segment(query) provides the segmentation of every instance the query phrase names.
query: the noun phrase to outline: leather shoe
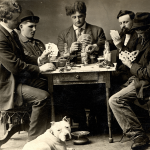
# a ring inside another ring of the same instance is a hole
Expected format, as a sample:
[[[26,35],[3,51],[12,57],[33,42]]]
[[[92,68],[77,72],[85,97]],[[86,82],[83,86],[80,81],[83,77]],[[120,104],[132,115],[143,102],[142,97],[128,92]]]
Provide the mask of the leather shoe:
[[[149,142],[149,139],[147,135],[144,134],[142,135],[143,134],[135,136],[133,140],[134,142],[131,147],[131,149],[136,150],[138,150],[140,148],[141,149],[143,147],[147,146]]]

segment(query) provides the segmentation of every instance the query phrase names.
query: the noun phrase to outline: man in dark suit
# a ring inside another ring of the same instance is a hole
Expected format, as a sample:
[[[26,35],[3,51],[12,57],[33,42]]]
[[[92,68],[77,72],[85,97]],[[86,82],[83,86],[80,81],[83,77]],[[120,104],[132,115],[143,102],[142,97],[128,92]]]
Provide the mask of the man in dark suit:
[[[117,16],[118,21],[120,24],[121,32],[118,34],[120,34],[120,38],[116,37],[117,36],[112,36],[112,40],[109,41],[110,45],[110,50],[116,50],[117,48],[117,59],[116,57],[117,65],[117,71],[113,72],[112,76],[113,74],[112,86],[116,86],[111,89],[117,89],[115,88],[119,87],[127,81],[129,77],[131,77],[130,69],[122,63],[120,59],[119,58],[119,52],[128,49],[129,52],[131,52],[133,51],[136,40],[138,37],[136,32],[134,31],[136,30],[131,30],[131,29],[133,25],[133,20],[135,15],[134,12],[127,10],[120,10],[120,11]]]
[[[14,30],[18,25],[18,18],[21,12],[21,8],[19,4],[15,1],[5,0],[1,0],[0,3],[0,110],[8,110],[13,108],[16,106],[22,106],[23,102],[28,103],[32,105],[32,111],[30,119],[30,123],[28,135],[28,139],[29,141],[34,139],[45,131],[47,127],[47,123],[49,119],[48,112],[47,103],[49,100],[49,93],[45,90],[47,90],[47,82],[39,78],[39,74],[46,71],[55,70],[55,66],[51,63],[47,63],[48,59],[48,52],[43,52],[40,57],[30,57],[25,55],[24,53],[18,37]]]
[[[93,55],[97,55],[95,56],[101,55],[103,54],[104,44],[105,38],[106,40],[105,35],[103,29],[100,27],[86,23],[85,19],[86,17],[86,7],[85,3],[81,1],[77,1],[71,6],[66,6],[66,15],[70,17],[72,21],[73,25],[61,32],[58,37],[58,48],[61,55],[65,54],[64,53],[64,43],[66,43],[68,48],[70,49],[70,55],[75,55],[73,54],[77,53],[77,56],[74,61],[76,63],[81,63],[81,52],[80,54],[81,48],[81,44],[80,44],[77,42],[78,38],[81,34],[87,34],[91,35],[92,39],[92,44],[96,44],[97,46],[94,50]],[[85,40],[84,42],[88,44],[89,41],[85,39],[84,39]]]
[[[66,6],[66,15],[70,17],[72,21],[73,25],[61,32],[58,37],[58,48],[61,56],[64,56],[65,51],[64,46],[65,42],[69,50],[71,58],[72,57],[74,57],[71,61],[78,64],[81,64],[81,50],[82,46],[77,41],[79,36],[83,34],[89,34],[92,38],[92,44],[96,44],[96,46],[92,51],[91,55],[95,57],[95,63],[98,56],[103,54],[104,47],[105,35],[103,29],[100,27],[93,25],[90,24],[85,21],[86,17],[86,6],[84,2],[80,1],[76,1],[73,5],[69,6]],[[68,107],[64,109],[66,110],[70,109],[69,110],[75,122],[78,121],[80,130],[85,130],[86,128],[86,118],[84,108],[85,107],[87,103],[91,109],[91,113],[95,110],[95,101],[100,101],[101,97],[100,98],[95,95],[99,95],[99,91],[103,88],[102,84],[98,84],[100,85],[79,85],[75,86],[69,85],[71,86],[66,86],[63,93],[66,93],[66,97],[64,94],[65,105]],[[83,43],[90,44],[91,44],[89,40],[87,39],[83,39]],[[90,59],[88,63],[91,63]],[[95,115],[92,117],[95,118]]]
[[[150,90],[150,46],[149,48],[150,42],[150,13],[144,13],[138,12],[140,13],[136,13],[133,23],[132,29],[134,29],[137,33],[139,38],[136,41],[136,42],[135,46],[133,50],[139,50],[138,56],[136,58],[132,63],[128,57],[123,58],[121,62],[129,68],[132,75],[128,80],[126,84],[126,87],[121,90],[117,93],[110,97],[109,102],[110,106],[117,121],[123,131],[123,134],[132,139],[133,139],[134,142],[131,147],[133,149],[140,149],[144,146],[148,145],[149,141],[148,137],[145,133],[143,129],[141,124],[133,111],[131,107],[131,105],[137,98],[139,101],[139,103],[144,104],[146,103],[145,98],[150,96],[149,92]]]

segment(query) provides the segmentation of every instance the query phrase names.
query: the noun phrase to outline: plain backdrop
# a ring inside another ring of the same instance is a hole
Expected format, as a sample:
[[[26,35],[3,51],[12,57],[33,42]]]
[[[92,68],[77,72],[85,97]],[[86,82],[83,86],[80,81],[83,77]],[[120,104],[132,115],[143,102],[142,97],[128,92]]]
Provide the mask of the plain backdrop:
[[[72,25],[72,24],[71,20],[69,16],[66,16],[65,10],[65,6],[71,4],[75,2],[74,0],[19,0],[21,4],[23,9],[25,9],[32,10],[34,14],[40,17],[40,21],[37,26],[37,29],[35,37],[36,38],[40,40],[45,44],[49,42],[57,44],[57,38],[59,33],[65,29]],[[123,9],[126,10],[130,10],[135,12],[149,12],[150,10],[150,0],[83,0],[86,4],[87,8],[87,12],[86,21],[91,24],[99,26],[103,28],[107,39],[111,39],[109,34],[111,29],[120,30],[120,27],[118,21],[116,17],[119,11]]]

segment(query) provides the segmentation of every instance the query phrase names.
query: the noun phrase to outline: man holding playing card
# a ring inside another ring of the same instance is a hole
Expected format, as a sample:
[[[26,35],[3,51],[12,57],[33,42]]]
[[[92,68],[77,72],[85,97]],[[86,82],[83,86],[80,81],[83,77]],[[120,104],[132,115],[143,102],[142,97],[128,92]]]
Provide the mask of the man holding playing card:
[[[47,103],[50,101],[50,97],[47,91],[47,82],[39,77],[40,73],[48,71],[55,70],[55,66],[51,63],[47,63],[48,59],[49,52],[44,51],[40,57],[30,57],[25,55],[17,34],[14,29],[18,27],[19,22],[18,18],[21,12],[21,7],[16,0],[1,0],[0,3],[0,61],[0,110],[8,110],[13,108],[17,106],[21,106],[24,102],[29,104],[32,106],[32,110],[30,120],[28,135],[28,142],[34,139],[41,134],[44,133],[47,128],[49,119],[48,112],[50,108],[47,107]]]
[[[66,6],[66,15],[70,17],[73,24],[68,28],[61,32],[58,37],[58,48],[61,56],[65,56],[65,51],[64,46],[65,48],[67,44],[67,48],[69,51],[69,55],[73,58],[71,61],[77,64],[81,64],[82,63],[81,59],[82,55],[81,51],[84,45],[95,44],[92,49],[89,53],[93,56],[93,60],[94,58],[97,62],[97,56],[103,54],[104,47],[105,35],[103,29],[100,27],[86,23],[85,18],[86,20],[86,6],[84,2],[80,1],[76,1],[73,5],[69,6]],[[64,99],[65,100],[71,105],[66,108],[66,110],[70,108],[70,111],[75,122],[79,122],[79,126],[80,130],[86,130],[86,117],[84,109],[85,104],[88,104],[88,98],[89,100],[91,95],[94,95],[91,99],[92,99],[93,102],[96,96],[95,95],[99,94],[98,92],[95,94],[93,92],[94,90],[97,91],[101,89],[97,89],[102,86],[100,85],[77,85],[77,88],[74,84],[74,86],[67,86],[69,87],[65,89],[64,93],[68,93]],[[87,61],[90,63],[93,61],[89,60]],[[89,94],[88,90],[93,93]],[[93,107],[94,111],[95,107]]]
[[[136,53],[132,53],[131,57],[128,57],[128,55],[121,57],[121,60],[124,65],[128,67],[132,75],[128,80],[126,84],[125,85],[126,87],[121,90],[117,93],[110,97],[109,102],[109,104],[115,117],[119,124],[122,130],[124,135],[130,138],[134,141],[131,147],[133,149],[140,149],[145,146],[148,145],[149,141],[148,137],[145,133],[138,119],[132,109],[131,106],[137,98],[141,105],[146,104],[146,102],[145,98],[150,97],[150,46],[149,48],[150,42],[150,13],[144,13],[138,12],[140,13],[136,13],[133,23],[132,29],[134,29],[137,33],[139,38],[137,40],[136,38],[136,43],[133,49]]]
[[[120,10],[119,15],[118,13],[117,18],[120,24],[121,32],[119,33],[115,30],[110,30],[110,34],[112,38],[113,39],[109,41],[110,45],[110,50],[113,50],[118,49],[116,61],[117,63],[117,71],[113,72],[112,74],[113,78],[112,83],[112,93],[115,93],[117,90],[118,92],[118,86],[120,89],[120,86],[126,82],[131,75],[129,68],[123,64],[121,60],[119,58],[119,54],[122,50],[123,51],[127,50],[128,52],[132,52],[137,38],[138,38],[137,34],[134,29],[132,31],[131,29],[133,25],[133,20],[135,15],[134,12],[126,10]]]

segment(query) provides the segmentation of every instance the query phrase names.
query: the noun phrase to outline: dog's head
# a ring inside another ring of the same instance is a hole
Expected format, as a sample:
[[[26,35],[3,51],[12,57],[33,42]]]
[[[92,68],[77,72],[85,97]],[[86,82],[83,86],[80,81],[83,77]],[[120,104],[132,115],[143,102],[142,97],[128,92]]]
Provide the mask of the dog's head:
[[[66,141],[67,139],[71,139],[71,133],[70,135],[71,130],[69,122],[65,116],[62,120],[63,121],[57,122],[51,122],[51,126],[50,130],[51,134],[52,134],[56,137],[62,141]]]

